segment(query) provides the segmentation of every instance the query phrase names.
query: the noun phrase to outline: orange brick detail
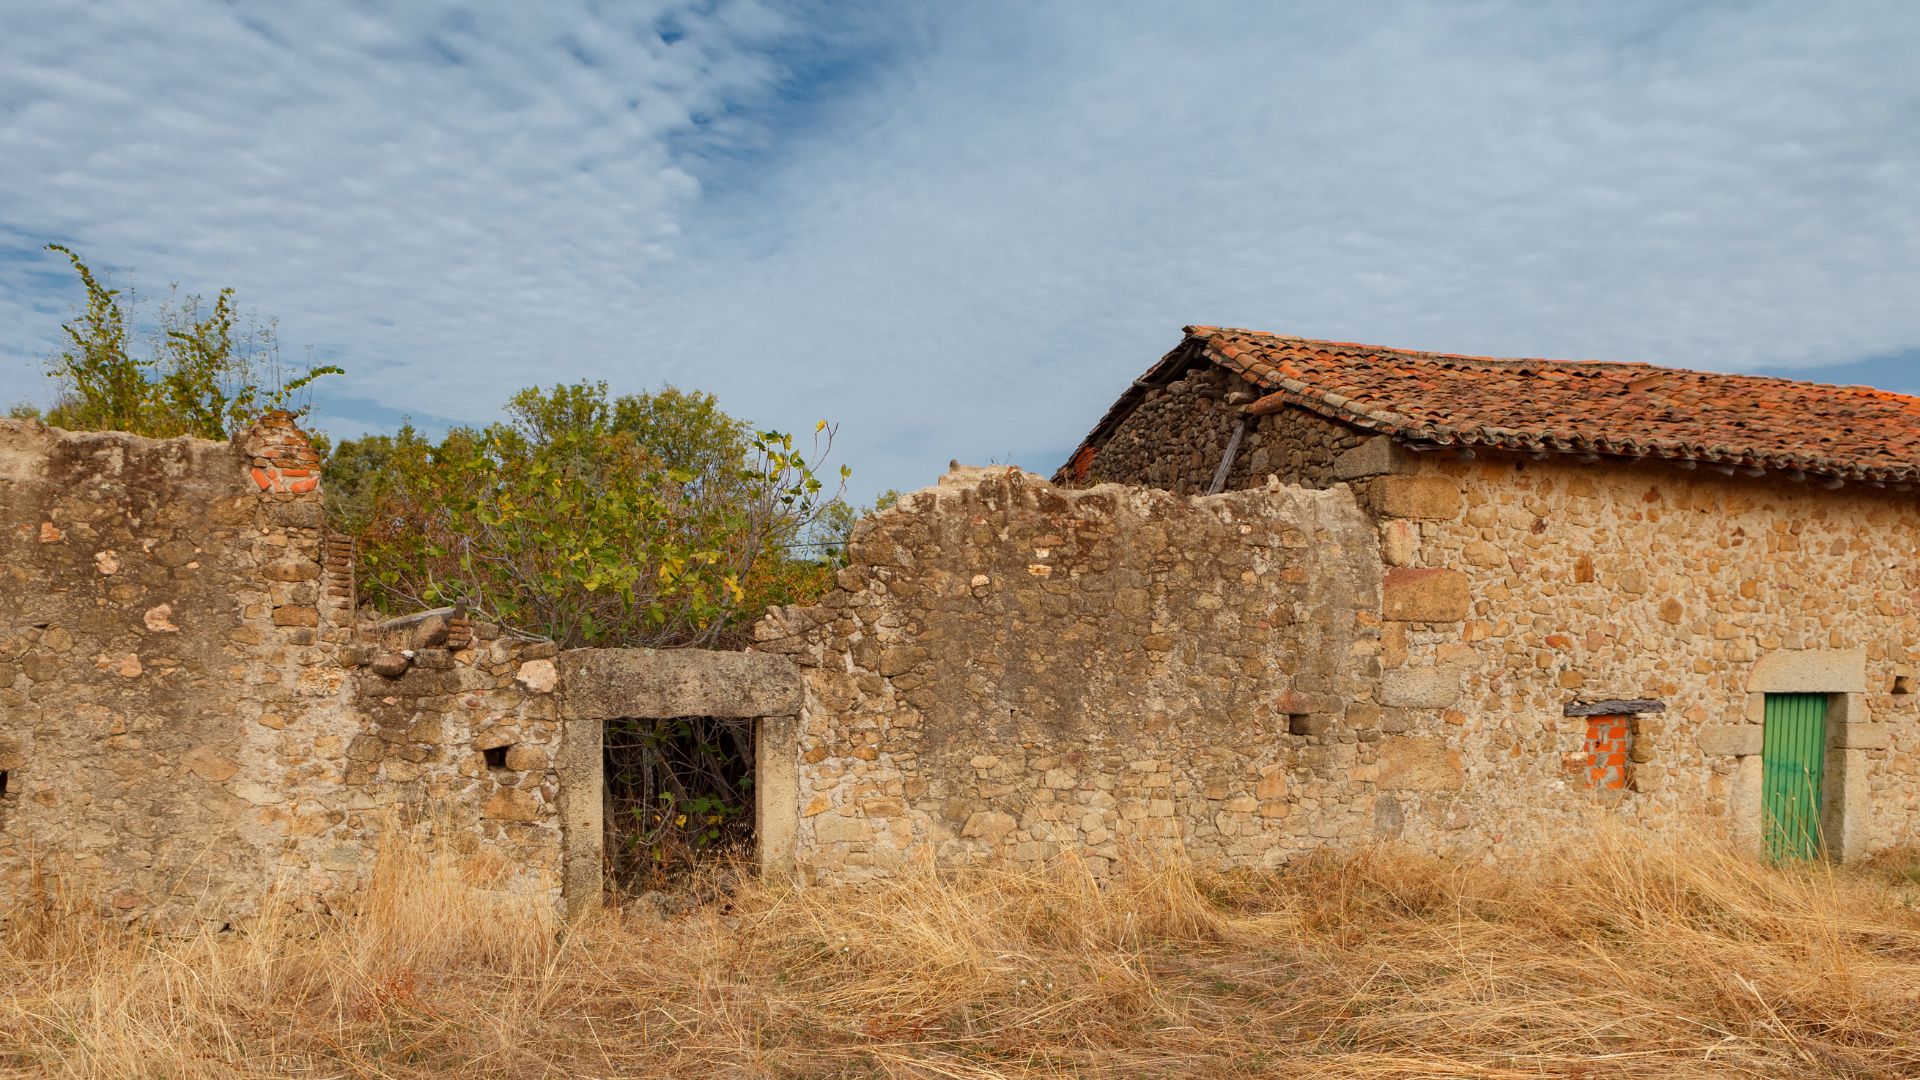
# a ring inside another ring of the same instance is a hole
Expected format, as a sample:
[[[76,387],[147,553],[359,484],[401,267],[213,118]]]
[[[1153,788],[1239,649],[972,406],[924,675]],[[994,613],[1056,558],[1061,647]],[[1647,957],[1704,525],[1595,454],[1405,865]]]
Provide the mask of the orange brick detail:
[[[1630,722],[1626,716],[1595,716],[1589,718],[1586,741],[1586,760],[1585,777],[1589,786],[1597,790],[1625,790],[1629,780]]]
[[[319,457],[305,433],[298,428],[291,413],[275,411],[263,415],[245,435],[244,446],[251,459],[250,475],[257,487],[267,494],[305,495],[316,491],[320,480]]]

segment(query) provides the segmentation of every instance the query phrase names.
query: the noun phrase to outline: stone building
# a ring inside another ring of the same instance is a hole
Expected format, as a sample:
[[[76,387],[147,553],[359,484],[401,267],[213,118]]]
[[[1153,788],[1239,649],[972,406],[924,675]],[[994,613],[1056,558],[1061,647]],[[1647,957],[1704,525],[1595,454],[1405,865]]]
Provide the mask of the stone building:
[[[1920,400],[1877,391],[1620,364],[1454,357],[1200,327],[1129,388],[1050,483],[1011,470],[961,470],[862,527],[838,591],[813,608],[776,610],[761,628],[761,648],[793,656],[808,690],[799,728],[797,863],[815,878],[865,877],[912,860],[1037,862],[1073,851],[1101,870],[1130,847],[1170,847],[1219,865],[1270,865],[1316,846],[1391,837],[1430,850],[1498,854],[1562,842],[1600,814],[1652,831],[1694,830],[1781,852],[1851,857],[1912,841],[1920,824],[1913,652],[1920,639],[1920,524],[1910,491],[1920,468]]]
[[[1920,822],[1914,652],[1920,645],[1920,528],[1911,491],[1920,467],[1920,400],[1883,392],[1618,364],[1448,357],[1199,327],[1124,393],[1052,481],[1010,468],[957,469],[857,527],[835,587],[815,603],[769,611],[746,654],[561,649],[446,613],[392,625],[355,611],[350,542],[327,529],[311,447],[284,416],[228,444],[77,433],[0,420],[0,916],[55,883],[127,918],[193,925],[244,924],[272,898],[315,909],[352,896],[393,833],[447,846],[471,876],[578,911],[601,897],[604,723],[625,717],[754,717],[760,865],[810,881],[861,881],[919,863],[1036,865],[1070,855],[1099,875],[1128,858],[1182,857],[1217,866],[1269,867],[1316,848],[1391,838],[1424,850],[1499,857],[1563,843],[1602,816],[1651,833],[1718,836],[1777,854],[1850,858],[1914,841]]]

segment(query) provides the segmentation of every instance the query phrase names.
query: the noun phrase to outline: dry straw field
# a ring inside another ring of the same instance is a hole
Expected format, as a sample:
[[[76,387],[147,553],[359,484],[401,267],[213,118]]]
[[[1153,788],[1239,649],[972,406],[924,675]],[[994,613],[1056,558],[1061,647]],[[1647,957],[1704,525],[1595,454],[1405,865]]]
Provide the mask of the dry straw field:
[[[274,916],[245,932],[182,941],[136,936],[69,911],[18,911],[0,943],[0,1074],[123,1077],[997,1076],[1632,1077],[1899,1077],[1920,1074],[1920,926],[1901,867],[1780,872],[1712,850],[1658,851],[1616,837],[1521,870],[1494,871],[1382,850],[1310,861],[1279,874],[1218,877],[1144,868],[1103,889],[1068,866],[1043,876],[927,874],[860,891],[752,886],[674,917],[630,906],[564,932],[531,908],[505,903],[459,880],[437,859],[391,845],[357,915],[318,923]]]

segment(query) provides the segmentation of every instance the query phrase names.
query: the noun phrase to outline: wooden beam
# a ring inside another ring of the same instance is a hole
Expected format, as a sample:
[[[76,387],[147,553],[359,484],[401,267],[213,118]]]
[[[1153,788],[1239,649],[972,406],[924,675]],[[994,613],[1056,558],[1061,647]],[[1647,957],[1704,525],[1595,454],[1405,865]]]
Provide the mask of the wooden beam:
[[[1585,717],[1599,715],[1632,715],[1665,711],[1666,705],[1658,700],[1646,699],[1614,700],[1570,704],[1565,707],[1564,715],[1568,717]]]
[[[1242,418],[1232,431],[1226,449],[1213,477],[1207,493],[1211,495],[1221,493],[1229,477],[1232,465],[1249,423],[1248,419]]]

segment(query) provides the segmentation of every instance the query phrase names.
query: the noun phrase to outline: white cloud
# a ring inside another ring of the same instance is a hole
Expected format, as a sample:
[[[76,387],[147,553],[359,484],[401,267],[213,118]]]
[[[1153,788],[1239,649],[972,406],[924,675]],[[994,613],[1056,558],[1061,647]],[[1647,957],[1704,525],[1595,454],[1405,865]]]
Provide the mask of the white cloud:
[[[590,375],[633,389],[667,379],[716,390],[731,410],[793,427],[834,416],[865,489],[923,483],[948,459],[1013,455],[1044,472],[1125,385],[1196,320],[1443,350],[1635,359],[1726,369],[1837,363],[1920,345],[1920,73],[1920,14],[1909,5],[1163,4],[1107,3],[880,6],[830,24],[792,9],[757,5],[671,12],[687,37],[663,46],[650,19],[617,26],[587,13],[383,16],[275,15],[266,37],[200,8],[139,6],[102,17],[125,34],[90,51],[84,19],[36,32],[25,64],[0,43],[0,222],[31,242],[50,232],[150,274],[185,266],[205,289],[227,282],[353,370],[343,394],[445,416],[484,416],[513,386]],[[46,338],[45,291],[0,255],[0,343]]]
[[[671,262],[682,215],[701,187],[678,159],[677,141],[725,140],[724,126],[705,119],[766,93],[777,73],[759,51],[783,32],[780,20],[743,4],[654,3],[644,15],[604,16],[518,4],[471,16],[458,5],[407,5],[382,13],[331,4],[249,8],[146,2],[26,8],[8,14],[0,58],[0,217],[21,247],[70,238],[96,261],[181,277],[193,289],[235,285],[244,299],[282,317],[288,341],[308,342],[351,365],[363,391],[452,415],[488,412],[502,396],[490,380],[540,372],[573,350],[613,350],[623,336],[618,313],[652,268]],[[38,299],[15,261],[6,280],[9,352],[38,354],[54,328],[20,313],[23,299]],[[669,44],[656,30],[666,24],[680,35]]]

